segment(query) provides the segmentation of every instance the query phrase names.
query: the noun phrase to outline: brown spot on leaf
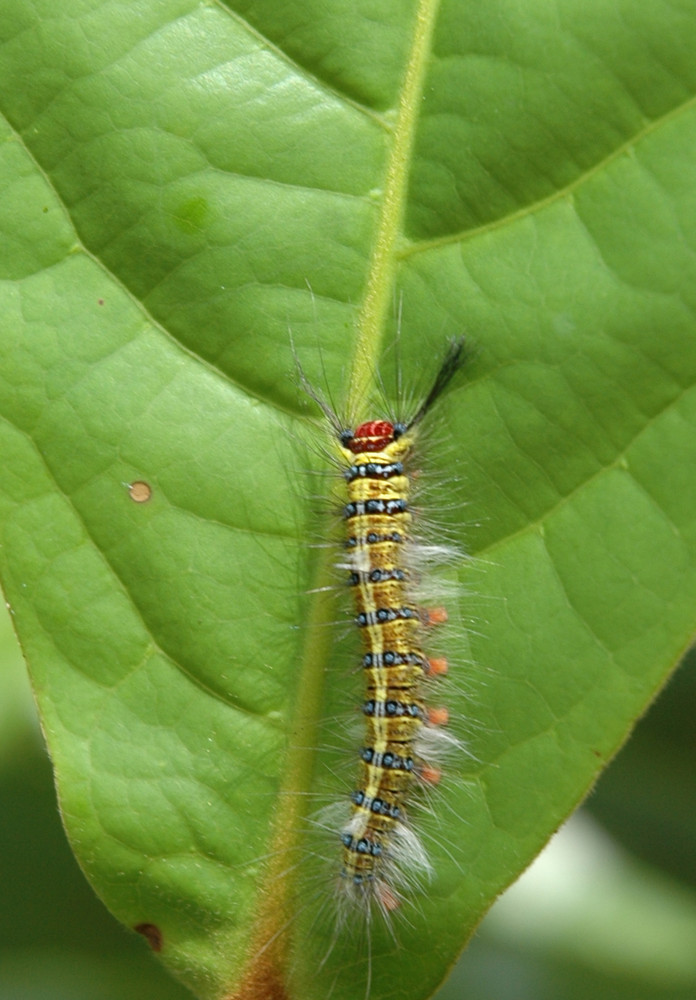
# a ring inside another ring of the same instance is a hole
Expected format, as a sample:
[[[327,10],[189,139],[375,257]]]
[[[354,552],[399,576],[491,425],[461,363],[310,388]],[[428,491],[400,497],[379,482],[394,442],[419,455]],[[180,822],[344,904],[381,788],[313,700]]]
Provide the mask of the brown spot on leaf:
[[[160,952],[162,948],[163,942],[162,933],[156,925],[149,923],[140,923],[134,927],[134,930],[145,937],[153,951]]]
[[[131,499],[137,503],[144,503],[150,500],[152,493],[152,488],[147,482],[141,481],[137,481],[129,484],[129,494]]]

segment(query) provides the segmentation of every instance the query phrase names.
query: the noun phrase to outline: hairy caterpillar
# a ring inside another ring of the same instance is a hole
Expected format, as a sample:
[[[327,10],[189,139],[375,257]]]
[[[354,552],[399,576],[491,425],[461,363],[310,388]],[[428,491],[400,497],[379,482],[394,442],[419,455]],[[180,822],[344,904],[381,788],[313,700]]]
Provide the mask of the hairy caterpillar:
[[[446,709],[428,706],[428,693],[448,668],[445,657],[427,655],[428,634],[448,616],[443,608],[426,609],[419,594],[422,571],[431,563],[452,558],[446,546],[423,546],[416,538],[410,501],[416,470],[413,463],[420,423],[455,375],[463,361],[464,345],[461,339],[451,343],[429,392],[409,420],[372,419],[361,423],[353,430],[345,428],[325,401],[302,378],[306,389],[328,417],[338,446],[338,461],[345,484],[343,519],[345,525],[344,556],[338,566],[346,571],[354,600],[355,622],[361,635],[365,698],[362,707],[365,729],[357,779],[350,800],[350,815],[337,832],[342,857],[337,864],[340,897],[371,911],[373,905],[386,916],[399,907],[407,890],[431,874],[427,853],[409,823],[408,804],[415,786],[436,785],[440,778],[439,756],[457,741],[441,728],[449,721]]]

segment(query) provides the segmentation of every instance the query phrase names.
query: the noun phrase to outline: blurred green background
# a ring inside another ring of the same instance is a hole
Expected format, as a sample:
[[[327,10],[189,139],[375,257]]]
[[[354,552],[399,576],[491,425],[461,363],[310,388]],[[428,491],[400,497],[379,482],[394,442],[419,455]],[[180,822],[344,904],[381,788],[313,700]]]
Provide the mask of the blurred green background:
[[[544,854],[493,909],[437,1000],[692,1000],[696,995],[696,656],[692,652],[600,782],[584,809],[561,831]],[[42,743],[26,675],[7,613],[0,616],[0,1000],[182,1000],[190,996],[159,967],[142,939],[120,927],[93,894],[72,857],[59,822],[50,767]]]

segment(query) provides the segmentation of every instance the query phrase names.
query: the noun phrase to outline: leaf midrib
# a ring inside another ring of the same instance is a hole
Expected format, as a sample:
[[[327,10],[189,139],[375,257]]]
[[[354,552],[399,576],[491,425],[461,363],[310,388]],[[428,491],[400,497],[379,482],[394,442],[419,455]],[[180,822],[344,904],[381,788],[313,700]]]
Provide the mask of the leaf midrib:
[[[353,418],[368,395],[368,391],[375,374],[387,316],[393,302],[393,287],[397,256],[397,245],[402,229],[414,141],[433,32],[440,0],[419,0],[414,26],[413,39],[398,102],[393,140],[386,164],[383,193],[372,250],[368,264],[368,275],[365,293],[356,324],[356,335],[346,412]]]
[[[332,639],[328,625],[335,615],[330,595],[335,555],[331,547],[326,546],[317,562],[313,589],[315,596],[310,607],[295,703],[296,709],[283,786],[278,793],[285,805],[284,810],[277,810],[269,854],[274,860],[267,871],[254,926],[250,936],[250,954],[255,956],[243,977],[240,1000],[257,977],[281,976],[286,946],[284,928],[293,922],[289,913],[290,883],[297,869],[294,858],[304,818],[303,812],[313,771],[317,726],[322,704],[326,663]],[[357,318],[347,411],[352,417],[367,397],[375,373],[388,311],[391,306],[398,245],[407,196],[410,164],[423,87],[439,0],[419,0],[414,21],[412,42],[399,94],[392,143],[386,162],[382,200],[369,261],[365,293]]]

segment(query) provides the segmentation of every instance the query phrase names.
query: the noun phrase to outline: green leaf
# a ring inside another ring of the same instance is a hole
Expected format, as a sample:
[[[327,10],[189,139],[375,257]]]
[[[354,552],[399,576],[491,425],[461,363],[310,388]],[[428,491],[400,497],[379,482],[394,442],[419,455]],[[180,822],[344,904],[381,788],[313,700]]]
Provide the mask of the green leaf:
[[[51,769],[40,740],[24,665],[6,611],[0,612],[0,880],[0,996],[36,1000],[91,1000],[97,992],[101,1000],[184,1000],[192,995],[155,965],[135,934],[126,936],[90,890],[68,848],[55,807],[55,799]]]
[[[421,0],[195,3],[190,0],[6,0],[0,24],[0,294],[2,302],[0,389],[0,569],[32,676],[57,777],[62,815],[76,855],[98,893],[119,919],[161,943],[161,957],[201,998],[423,996],[433,990],[486,910],[584,795],[691,640],[696,608],[696,354],[695,13],[690,2],[516,4]],[[467,380],[443,400],[427,460],[431,519],[475,557],[456,568],[464,589],[448,648],[458,684],[446,696],[471,755],[453,764],[431,811],[416,821],[436,868],[436,880],[393,924],[336,934],[326,909],[339,849],[310,821],[316,807],[349,791],[355,748],[342,722],[359,702],[351,639],[326,626],[342,615],[323,588],[335,582],[326,512],[332,483],[307,474],[328,467],[313,407],[299,389],[294,352],[312,383],[350,417],[392,385],[395,353],[408,399],[427,389],[447,340],[465,330],[473,347]],[[151,499],[135,503],[130,485],[148,483]]]

